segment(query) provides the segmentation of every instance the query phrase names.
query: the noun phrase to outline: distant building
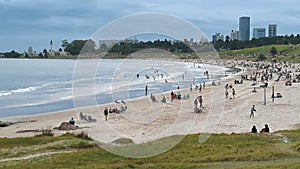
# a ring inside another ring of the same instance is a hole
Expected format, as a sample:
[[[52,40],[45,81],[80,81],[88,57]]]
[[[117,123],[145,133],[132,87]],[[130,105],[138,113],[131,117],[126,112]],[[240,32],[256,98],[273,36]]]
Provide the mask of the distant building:
[[[219,33],[215,33],[215,35],[212,35],[212,42],[216,42],[220,40],[224,41],[224,35],[223,35]]]
[[[276,37],[277,35],[277,25],[275,24],[271,24],[268,26],[269,30],[268,29],[269,36],[267,37]]]
[[[239,20],[239,32],[238,39],[242,41],[245,41],[250,39],[250,17],[249,17],[243,16],[245,17],[240,17]]]
[[[253,38],[257,39],[261,38],[266,37],[266,29],[264,28],[254,28],[253,31]]]
[[[230,34],[230,39],[233,40],[238,40],[238,37],[239,31],[232,30]]]

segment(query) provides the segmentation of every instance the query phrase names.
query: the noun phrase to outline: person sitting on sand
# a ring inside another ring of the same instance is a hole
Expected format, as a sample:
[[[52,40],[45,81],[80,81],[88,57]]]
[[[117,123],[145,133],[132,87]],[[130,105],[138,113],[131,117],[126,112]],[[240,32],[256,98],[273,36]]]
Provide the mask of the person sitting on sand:
[[[176,99],[176,94],[174,94],[173,90],[171,93],[171,101],[174,101],[172,100]]]
[[[162,103],[166,103],[166,97],[164,95],[163,98],[161,100]]]
[[[253,125],[251,132],[252,133],[257,133],[257,129],[255,125]]]
[[[69,122],[70,124],[75,125],[75,122],[73,117],[72,117]]]
[[[152,101],[152,102],[156,102],[156,100],[155,96],[151,93],[150,98]]]
[[[265,124],[265,128],[263,128],[260,132],[260,133],[267,132],[268,132],[269,134],[270,130],[267,124]]]
[[[80,120],[88,120],[87,115],[84,115],[81,111],[79,115],[80,116]]]

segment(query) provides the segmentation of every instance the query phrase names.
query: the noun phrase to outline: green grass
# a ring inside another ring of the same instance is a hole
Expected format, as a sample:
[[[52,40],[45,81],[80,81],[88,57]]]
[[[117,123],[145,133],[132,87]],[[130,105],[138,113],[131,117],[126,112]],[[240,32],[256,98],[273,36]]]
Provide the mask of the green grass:
[[[222,59],[242,59],[257,60],[257,56],[261,54],[267,56],[267,60],[271,60],[270,51],[271,48],[274,47],[277,49],[278,53],[277,58],[278,60],[287,61],[291,62],[298,63],[300,62],[300,46],[282,45],[270,45],[268,46],[264,46],[252,48],[247,48],[239,50],[234,50],[222,51],[218,52]]]
[[[152,157],[144,158],[136,158],[122,157],[111,153],[99,147],[92,141],[88,139],[79,138],[69,134],[58,137],[46,137],[42,136],[29,138],[0,139],[0,160],[12,157],[19,157],[46,152],[52,152],[66,150],[74,150],[70,153],[63,153],[55,154],[22,160],[16,160],[0,162],[0,168],[16,169],[31,168],[74,168],[83,169],[106,168],[110,169],[125,168],[146,168],[179,168],[231,168],[250,169],[255,168],[259,169],[282,168],[290,168],[295,169],[300,167],[300,130],[294,130],[290,131],[283,131],[271,134],[213,134],[205,143],[198,143],[199,135],[187,135],[181,142],[171,149],[161,154]],[[129,139],[121,139],[114,141],[121,144],[125,142],[124,146],[117,146],[117,150],[138,152],[151,151],[149,145],[156,145],[157,149],[169,144],[173,141],[178,141],[182,136],[173,136],[143,144],[135,145],[131,144]],[[288,144],[283,142],[284,138],[288,140]],[[18,152],[22,154],[14,155]],[[158,150],[151,150],[155,152]]]

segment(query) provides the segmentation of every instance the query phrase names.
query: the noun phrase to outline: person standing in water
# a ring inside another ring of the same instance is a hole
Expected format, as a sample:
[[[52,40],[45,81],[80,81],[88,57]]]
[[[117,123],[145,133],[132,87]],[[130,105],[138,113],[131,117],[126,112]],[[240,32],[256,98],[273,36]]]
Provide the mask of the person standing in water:
[[[145,94],[147,97],[148,89],[148,85],[146,85],[145,88]]]

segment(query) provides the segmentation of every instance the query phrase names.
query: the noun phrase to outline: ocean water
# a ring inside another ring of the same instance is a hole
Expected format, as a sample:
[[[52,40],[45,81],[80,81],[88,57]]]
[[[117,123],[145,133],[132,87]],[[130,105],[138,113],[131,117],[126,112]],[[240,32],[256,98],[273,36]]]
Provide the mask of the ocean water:
[[[60,59],[56,60],[50,59],[0,59],[0,117],[20,116],[38,114],[52,112],[84,106],[92,106],[96,104],[104,104],[112,102],[116,100],[126,100],[145,96],[145,86],[148,85],[148,94],[152,93],[155,94],[176,90],[178,86],[181,88],[189,88],[189,84],[197,84],[223,77],[228,69],[220,66],[206,65],[197,63],[193,63],[170,61],[142,60],[125,59],[123,60],[68,60]],[[210,75],[210,80],[204,75],[204,71],[208,71]]]

